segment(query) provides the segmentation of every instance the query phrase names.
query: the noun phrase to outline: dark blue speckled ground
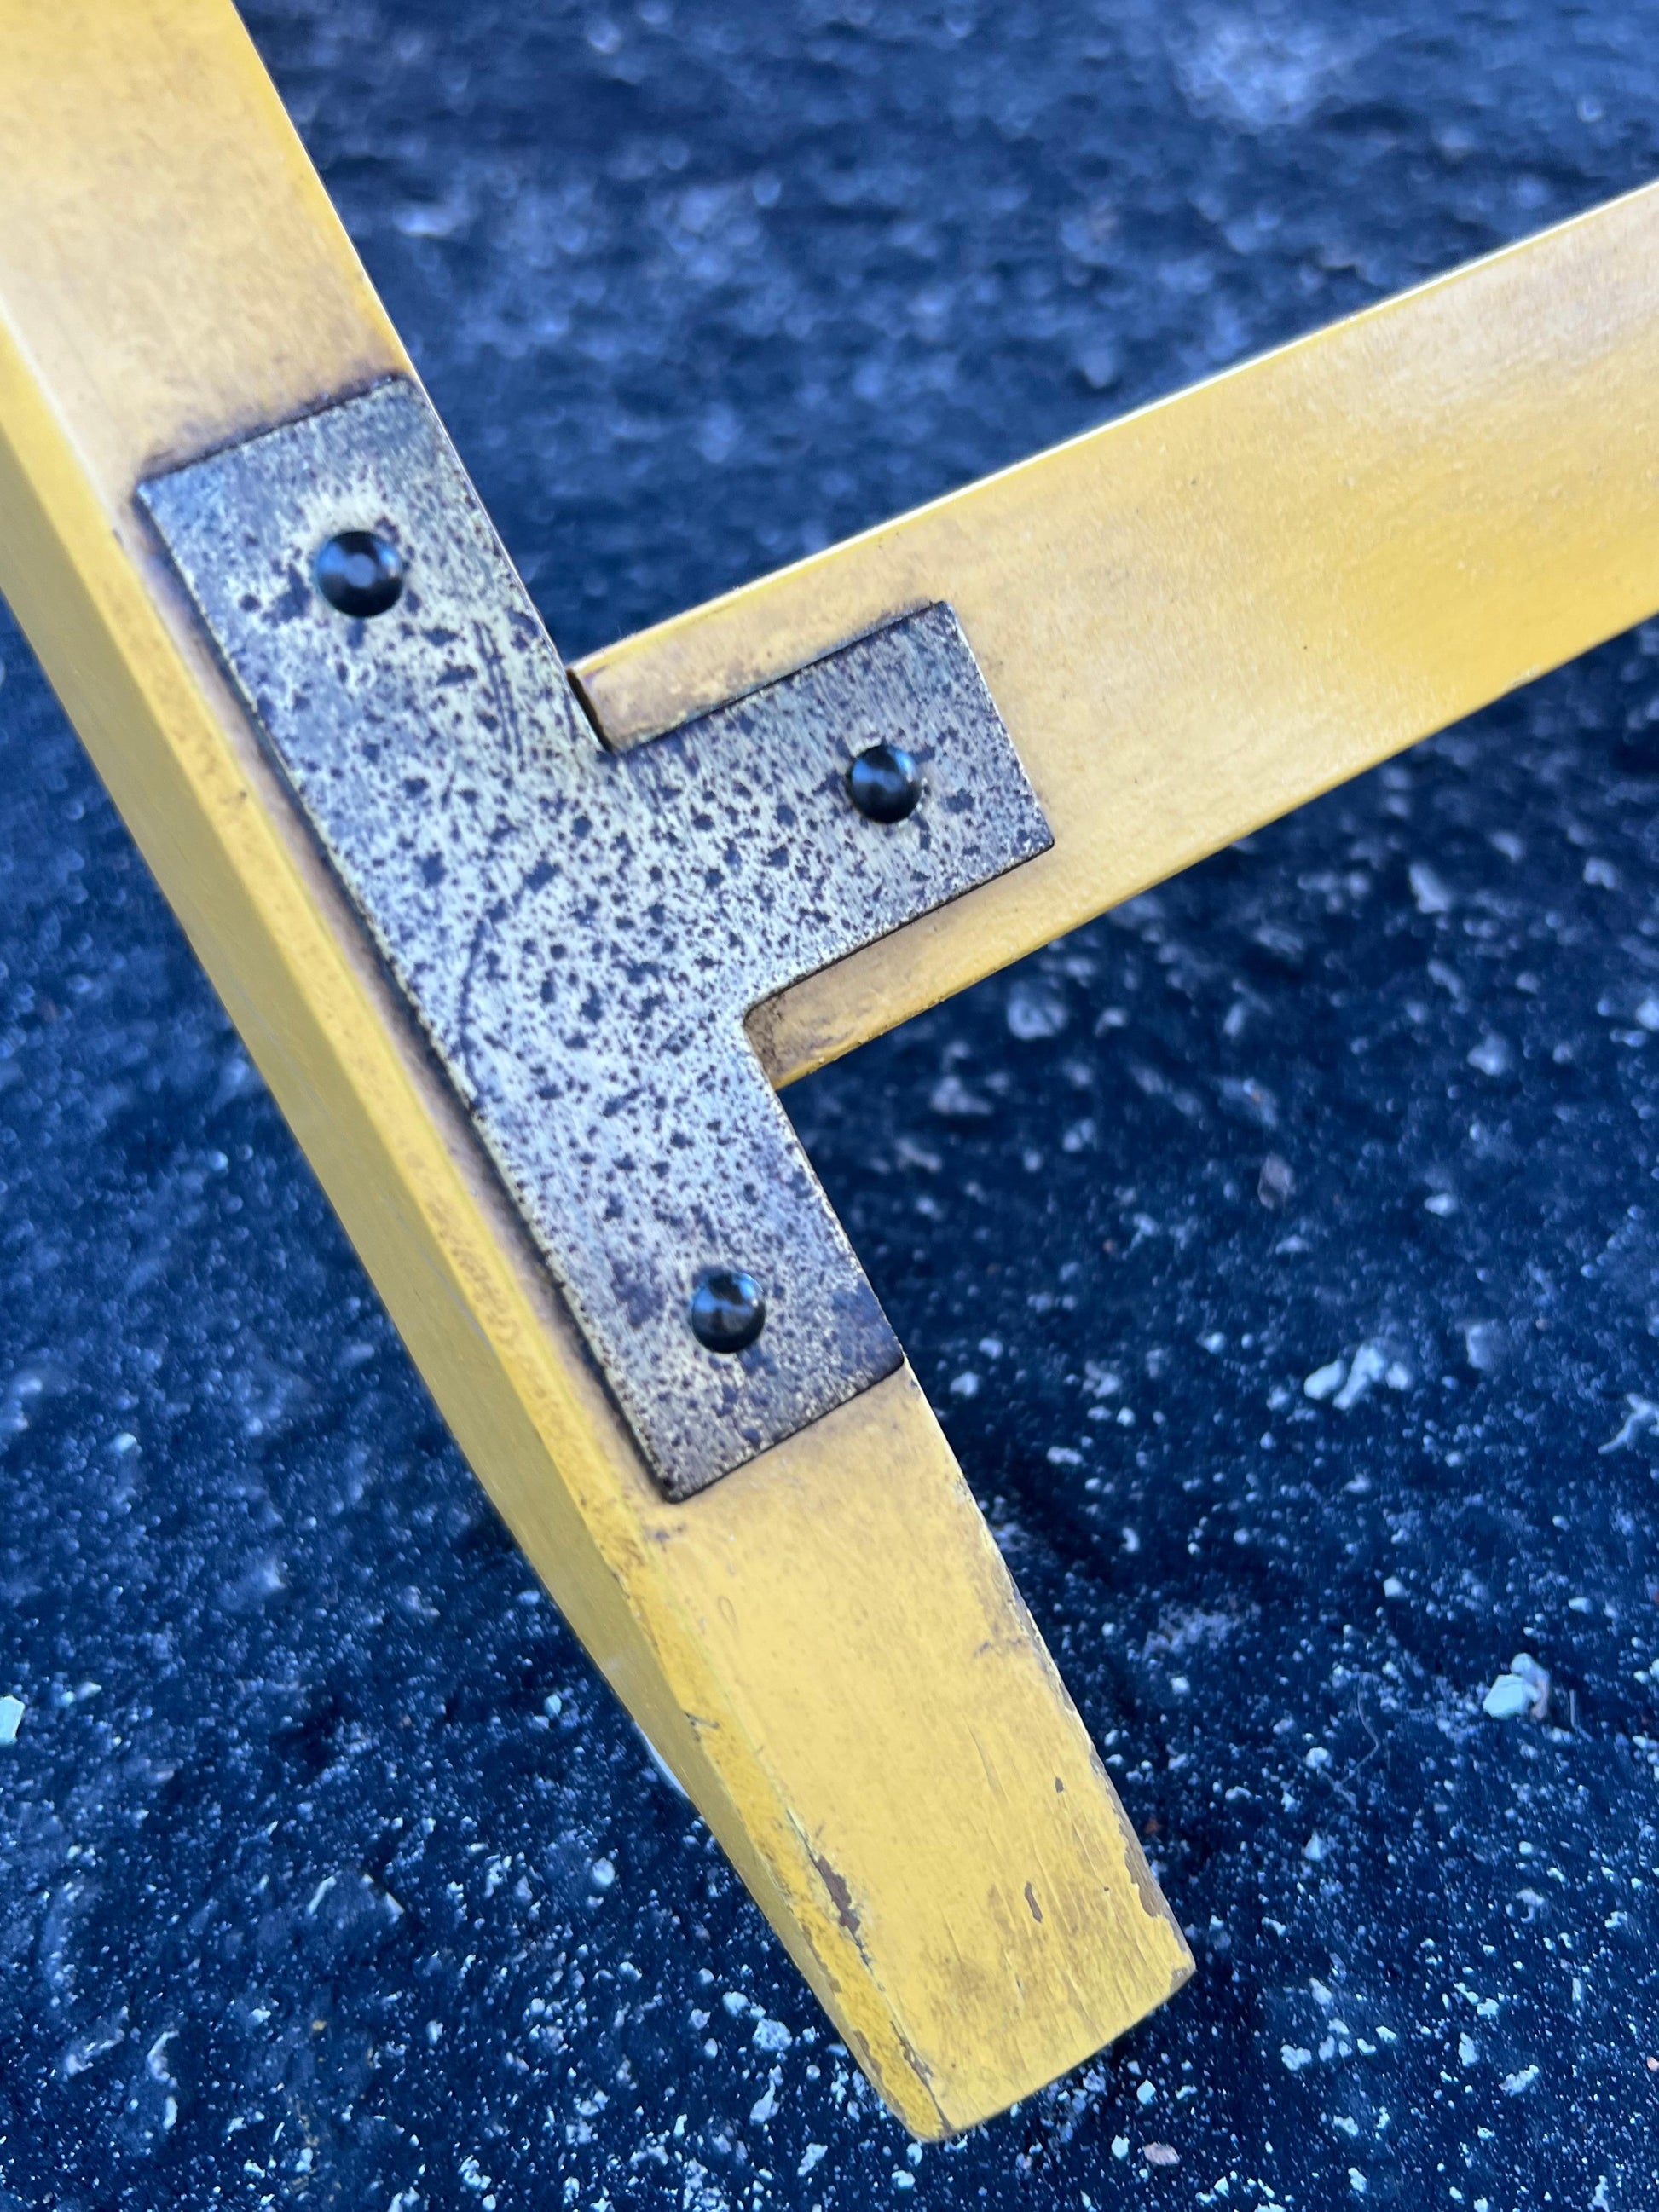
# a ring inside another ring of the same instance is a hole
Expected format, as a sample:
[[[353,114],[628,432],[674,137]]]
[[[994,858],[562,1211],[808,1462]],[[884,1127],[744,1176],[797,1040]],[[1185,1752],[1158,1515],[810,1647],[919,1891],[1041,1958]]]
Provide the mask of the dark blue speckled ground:
[[[918,2154],[872,2103],[736,1885],[602,1691],[484,1506],[14,632],[0,634],[0,1682],[26,1709],[0,1766],[0,2208],[757,2209],[1462,2206],[1657,2206],[1659,1567],[1650,1534],[1659,1476],[1659,631],[1624,641],[793,1093],[801,1125],[1121,1787],[1200,1960],[1194,1984],[1103,2061],[963,2142]],[[866,0],[584,7],[258,0],[251,24],[560,641],[572,653],[1636,181],[1659,167],[1659,20],[1638,6],[872,5]],[[1486,1719],[1481,1692],[1523,1648],[1553,1677],[1546,1718]]]

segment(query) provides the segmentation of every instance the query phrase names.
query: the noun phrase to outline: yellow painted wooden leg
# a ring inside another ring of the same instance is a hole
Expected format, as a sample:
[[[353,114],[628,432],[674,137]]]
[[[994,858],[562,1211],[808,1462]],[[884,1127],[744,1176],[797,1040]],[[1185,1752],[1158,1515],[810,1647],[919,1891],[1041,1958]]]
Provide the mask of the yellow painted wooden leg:
[[[134,507],[134,486],[158,470],[408,367],[231,9],[221,0],[0,0],[0,584],[337,1207],[463,1449],[587,1649],[684,1784],[876,2085],[919,2135],[964,2127],[1061,2072],[1160,2002],[1190,1969],[1186,1948],[919,1389],[903,1371],[686,1504],[669,1505],[649,1479],[451,1097],[438,1083]]]

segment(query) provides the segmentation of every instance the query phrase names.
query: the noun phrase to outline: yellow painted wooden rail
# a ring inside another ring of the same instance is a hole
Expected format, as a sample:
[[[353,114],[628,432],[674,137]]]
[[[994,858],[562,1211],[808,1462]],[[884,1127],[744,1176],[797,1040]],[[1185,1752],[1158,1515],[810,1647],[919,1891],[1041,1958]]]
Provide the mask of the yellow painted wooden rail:
[[[1191,1964],[1084,1731],[914,1380],[905,1370],[684,1505],[661,1499],[449,1095],[437,1082],[137,514],[134,486],[154,471],[410,368],[227,0],[0,0],[0,584],[337,1209],[464,1450],[595,1661],[680,1778],[873,2081],[918,2134],[962,2128],[1065,2070],[1168,1996]],[[792,990],[755,1018],[757,1039],[778,1079],[804,1071],[1659,606],[1659,200],[1637,196],[592,658],[579,674],[609,736],[626,744],[782,672],[908,606],[946,599],[956,607],[1057,835],[1054,852]]]

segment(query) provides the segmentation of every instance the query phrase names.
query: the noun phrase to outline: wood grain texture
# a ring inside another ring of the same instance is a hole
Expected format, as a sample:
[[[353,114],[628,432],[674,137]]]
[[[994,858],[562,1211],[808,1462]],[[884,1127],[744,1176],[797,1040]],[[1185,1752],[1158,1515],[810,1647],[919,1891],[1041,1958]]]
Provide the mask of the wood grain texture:
[[[1102,1771],[912,1376],[902,1372],[687,1505],[668,1505],[647,1478],[584,1352],[245,722],[132,503],[146,472],[408,366],[232,11],[222,0],[0,0],[0,584],[351,1236],[459,1443],[580,1637],[690,1793],[853,2049],[907,2125],[930,2136],[969,2124],[1065,2070],[1164,1998],[1191,1965]]]
[[[1051,854],[781,994],[750,1024],[775,1081],[803,1073],[1659,609],[1659,188],[1649,188],[1051,452],[587,659],[576,672],[607,732],[627,743],[796,665],[899,609],[943,599],[955,607],[1056,834]]]

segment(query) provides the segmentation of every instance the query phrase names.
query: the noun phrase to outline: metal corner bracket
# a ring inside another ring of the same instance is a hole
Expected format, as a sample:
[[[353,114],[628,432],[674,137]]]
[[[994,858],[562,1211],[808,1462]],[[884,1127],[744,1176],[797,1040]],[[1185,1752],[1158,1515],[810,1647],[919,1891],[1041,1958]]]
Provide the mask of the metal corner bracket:
[[[665,1492],[684,1498],[894,1371],[902,1352],[744,1032],[744,1016],[784,988],[1048,848],[1052,836],[954,614],[942,605],[910,614],[668,734],[620,752],[601,741],[431,407],[412,383],[396,380],[146,482],[139,495],[274,759],[465,1109]],[[370,614],[346,611],[322,589],[319,554],[355,532],[386,549],[397,596]],[[711,1350],[692,1328],[692,1299],[722,1273],[748,1279],[763,1301],[763,1327],[738,1350]],[[884,744],[914,762],[921,797],[902,819],[870,818],[848,795],[850,764]]]

